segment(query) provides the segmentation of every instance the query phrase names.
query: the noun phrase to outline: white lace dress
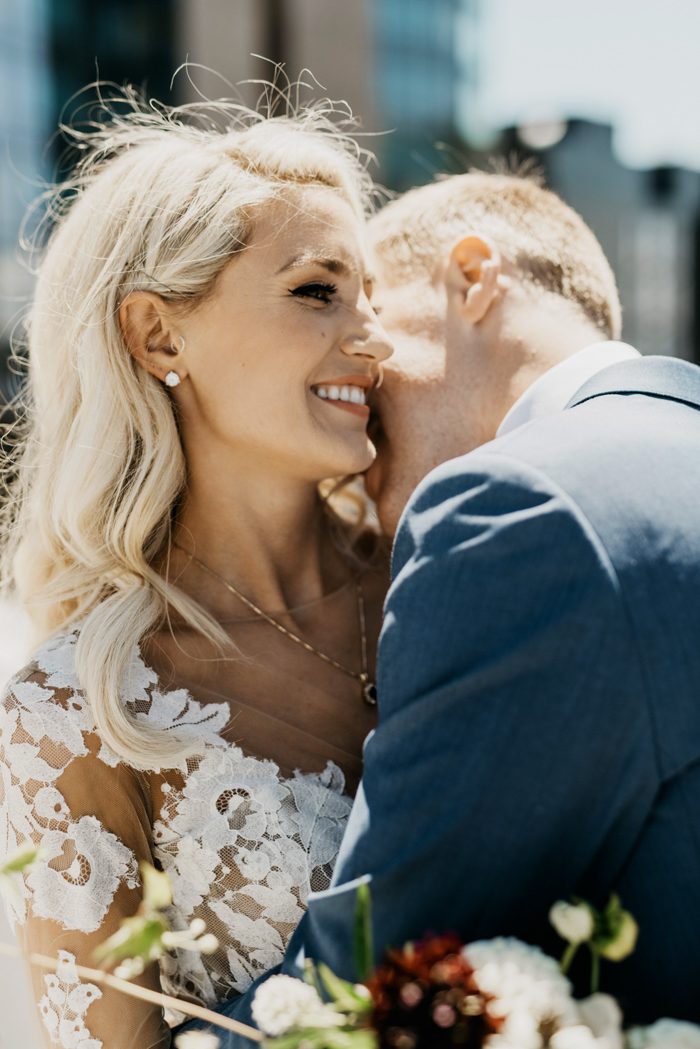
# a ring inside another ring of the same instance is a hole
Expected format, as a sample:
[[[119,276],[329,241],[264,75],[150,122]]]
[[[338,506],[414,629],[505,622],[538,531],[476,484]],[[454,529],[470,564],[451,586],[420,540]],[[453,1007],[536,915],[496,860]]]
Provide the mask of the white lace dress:
[[[76,633],[64,633],[47,642],[27,667],[8,684],[0,706],[0,750],[2,777],[0,792],[0,847],[6,854],[28,840],[41,845],[43,854],[10,902],[12,919],[26,948],[62,958],[59,975],[35,974],[36,994],[49,1045],[74,1049],[140,1049],[170,1045],[169,1026],[182,1018],[77,979],[74,964],[95,965],[92,951],[136,909],[141,898],[138,862],[144,858],[169,873],[175,898],[169,917],[174,928],[183,928],[200,916],[219,941],[219,951],[206,957],[180,949],[144,975],[144,984],[206,1004],[246,990],[258,975],[281,960],[286,945],[303,912],[309,891],[327,888],[351,805],[340,769],[330,761],[323,773],[282,777],[275,763],[248,756],[220,736],[231,714],[227,704],[197,704],[185,689],[160,692],[156,675],[135,650],[124,701],[142,723],[201,741],[201,748],[179,768],[139,772],[121,762],[101,741],[73,670]]]

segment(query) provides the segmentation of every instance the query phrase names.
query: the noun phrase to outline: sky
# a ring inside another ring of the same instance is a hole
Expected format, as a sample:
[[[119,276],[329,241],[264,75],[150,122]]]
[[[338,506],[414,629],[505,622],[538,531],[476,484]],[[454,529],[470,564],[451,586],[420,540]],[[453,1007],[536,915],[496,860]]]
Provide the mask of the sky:
[[[700,169],[700,0],[479,0],[481,9],[478,84],[475,95],[464,99],[462,122],[481,132],[530,121],[576,116],[613,124],[616,153],[621,161],[636,168],[670,164]]]

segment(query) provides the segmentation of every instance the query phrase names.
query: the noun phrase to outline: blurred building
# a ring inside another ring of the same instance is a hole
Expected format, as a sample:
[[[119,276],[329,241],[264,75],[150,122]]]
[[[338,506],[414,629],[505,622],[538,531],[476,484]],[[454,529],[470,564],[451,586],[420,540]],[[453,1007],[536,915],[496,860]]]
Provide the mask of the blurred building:
[[[294,82],[300,78],[313,89],[315,95],[325,94],[334,99],[345,99],[363,119],[363,126],[371,130],[374,119],[373,99],[372,0],[323,0],[235,0],[178,0],[174,45],[179,60],[193,63],[188,76],[179,76],[176,87],[183,100],[195,100],[201,93],[212,98],[232,94],[233,87],[247,104],[253,104],[265,88],[257,81],[274,79],[276,63],[284,65],[284,73],[279,82],[284,88],[284,75]]]
[[[72,97],[95,79],[141,85],[156,96],[167,97],[175,64],[174,40],[175,0],[161,0],[151,4],[138,0],[39,0],[16,0],[0,3],[0,225],[0,388],[7,393],[13,390],[14,377],[6,371],[10,341],[33,287],[26,254],[18,245],[20,226],[29,204],[55,176],[57,170],[64,170],[71,157],[62,157],[64,145],[55,133],[60,119],[72,120],[85,99]]]
[[[623,337],[645,353],[670,355],[700,362],[700,173],[677,168],[634,170],[621,165],[613,152],[611,127],[578,120],[569,122],[561,131],[559,140],[546,149],[534,150],[544,169],[548,185],[576,209],[596,233],[617,276],[623,307]],[[547,128],[512,129],[508,138],[512,146],[533,146]]]
[[[389,130],[378,151],[382,159],[381,180],[392,188],[401,189],[429,180],[436,171],[444,170],[447,161],[442,151],[457,148],[456,115],[458,98],[475,72],[475,65],[464,61],[466,48],[477,39],[479,5],[473,0],[378,0],[374,7],[375,33],[374,37],[377,106],[383,127]],[[464,43],[465,49],[458,47],[458,41]]]
[[[352,3],[336,0],[240,0],[234,7],[228,0],[180,0],[178,28],[179,52],[235,81],[248,77],[270,76],[271,66],[251,57],[255,53],[283,63],[292,81],[308,68],[331,98],[347,100],[369,137],[362,142],[381,159],[381,182],[397,190],[425,180],[444,167],[444,160],[435,149],[435,141],[455,146],[457,98],[474,67],[458,59],[457,39],[477,41],[476,33],[469,34],[469,23],[477,21],[479,0],[356,0]],[[221,92],[222,81],[195,69],[196,86],[210,96]]]

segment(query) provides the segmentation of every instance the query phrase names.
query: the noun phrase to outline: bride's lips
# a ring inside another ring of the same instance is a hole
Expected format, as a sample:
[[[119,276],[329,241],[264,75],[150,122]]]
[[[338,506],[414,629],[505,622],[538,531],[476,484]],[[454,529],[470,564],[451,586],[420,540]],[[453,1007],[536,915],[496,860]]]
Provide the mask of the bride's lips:
[[[370,408],[366,405],[353,404],[349,402],[333,401],[326,401],[331,405],[338,408],[360,416],[365,419],[368,419],[370,414]]]
[[[314,384],[312,390],[317,399],[330,406],[356,415],[367,421],[370,416],[370,406],[365,403],[357,403],[328,396],[320,397],[316,391],[320,388],[328,390],[332,388],[340,389],[344,387],[357,388],[363,390],[367,394],[374,384],[374,380],[368,376],[355,374],[336,377],[330,380]]]

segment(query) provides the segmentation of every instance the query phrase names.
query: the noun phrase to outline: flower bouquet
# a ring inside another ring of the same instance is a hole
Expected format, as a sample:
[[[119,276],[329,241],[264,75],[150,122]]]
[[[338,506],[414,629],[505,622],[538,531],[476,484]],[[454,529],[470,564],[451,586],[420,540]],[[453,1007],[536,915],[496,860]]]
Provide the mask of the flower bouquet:
[[[700,1049],[700,1026],[664,1019],[649,1027],[624,1030],[621,1010],[612,997],[598,993],[601,961],[622,962],[635,948],[638,925],[614,895],[602,912],[581,900],[555,903],[550,912],[551,923],[567,945],[560,964],[536,948],[509,937],[463,944],[455,934],[434,936],[387,951],[379,967],[373,968],[369,887],[359,887],[355,932],[355,966],[362,982],[352,984],[335,976],[327,966],[308,962],[304,981],[277,974],[259,986],[252,1006],[258,1030],[203,1007],[133,984],[133,978],[169,950],[179,947],[206,953],[215,947],[214,939],[197,920],[186,931],[172,931],[165,916],[172,892],[166,875],[144,864],[141,870],[144,893],[139,909],[96,952],[105,969],[116,968],[114,973],[75,965],[75,975],[208,1022],[210,1030],[182,1032],[174,1041],[178,1049],[216,1049],[221,1044],[216,1029],[233,1032],[269,1049],[446,1049],[450,1047],[500,1049]],[[14,880],[41,859],[39,851],[28,843],[0,864],[0,888],[14,892]],[[590,951],[592,996],[575,1001],[567,973],[575,954],[582,948]],[[42,969],[58,970],[61,960],[31,953],[26,960]],[[18,948],[0,944],[1,953],[17,955]]]
[[[364,978],[357,985],[339,979],[323,964],[308,963],[304,981],[281,975],[272,977],[259,987],[253,1003],[253,1017],[265,1036],[265,1049],[446,1049],[450,1047],[502,1049],[700,1049],[700,1026],[664,1019],[651,1027],[623,1030],[622,1012],[613,998],[597,992],[601,960],[621,961],[633,951],[638,933],[635,921],[614,896],[602,912],[583,901],[559,902],[551,909],[550,921],[568,944],[560,964],[536,948],[507,937],[464,945],[456,935],[435,936],[388,951],[378,968],[372,972],[368,888],[363,886],[358,897],[356,966]],[[583,1001],[575,1000],[566,973],[575,953],[584,946],[591,953],[592,995]]]

